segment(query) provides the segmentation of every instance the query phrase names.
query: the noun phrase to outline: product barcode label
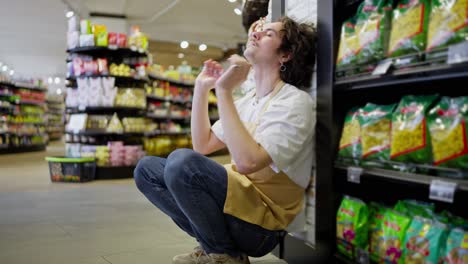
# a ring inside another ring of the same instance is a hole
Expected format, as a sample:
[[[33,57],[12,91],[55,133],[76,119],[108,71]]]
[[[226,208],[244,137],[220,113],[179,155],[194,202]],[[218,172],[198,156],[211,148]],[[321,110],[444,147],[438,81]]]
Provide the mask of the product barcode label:
[[[348,167],[347,172],[347,178],[348,182],[357,183],[355,184],[360,184],[360,179],[363,172],[363,169],[359,167]]]
[[[389,69],[393,63],[393,60],[391,59],[388,59],[381,61],[378,65],[374,70],[372,73],[372,75],[381,75],[386,74]]]
[[[467,62],[468,60],[468,41],[467,41],[454,45],[449,46],[447,57],[448,55],[447,62],[449,64],[454,64],[458,63]]]
[[[430,189],[429,198],[433,200],[441,201],[451,203],[453,203],[454,199],[454,196],[457,185],[457,183],[440,180],[432,180],[431,182]]]

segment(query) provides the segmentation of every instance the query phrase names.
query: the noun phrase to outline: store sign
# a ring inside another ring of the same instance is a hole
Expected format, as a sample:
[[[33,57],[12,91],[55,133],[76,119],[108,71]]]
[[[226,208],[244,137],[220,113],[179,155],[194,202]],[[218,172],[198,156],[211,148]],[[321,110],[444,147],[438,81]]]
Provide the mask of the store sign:
[[[359,167],[348,167],[347,172],[347,178],[348,182],[357,183],[355,184],[360,184],[360,178],[363,172],[363,169]]]
[[[430,186],[429,198],[433,200],[441,201],[451,203],[453,203],[454,199],[454,196],[457,185],[457,183],[440,180],[432,180]]]

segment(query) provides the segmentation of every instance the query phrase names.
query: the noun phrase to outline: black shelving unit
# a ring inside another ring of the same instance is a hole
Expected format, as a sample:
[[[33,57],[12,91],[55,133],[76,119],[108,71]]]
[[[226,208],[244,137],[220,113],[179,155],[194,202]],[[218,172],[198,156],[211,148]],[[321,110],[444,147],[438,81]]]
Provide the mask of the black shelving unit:
[[[13,154],[31,152],[42,151],[46,150],[46,145],[44,144],[40,144],[42,145],[21,146],[17,146],[5,147],[4,148],[0,147],[0,154]]]
[[[71,114],[83,113],[94,114],[110,114],[117,113],[119,117],[126,116],[141,116],[147,111],[143,108],[131,107],[119,107],[113,106],[115,107],[67,107],[66,109],[66,113]]]
[[[316,136],[317,170],[316,175],[316,244],[313,249],[303,250],[295,254],[285,253],[292,255],[289,259],[301,259],[300,256],[306,256],[296,263],[310,263],[319,258],[321,263],[354,263],[336,253],[336,213],[343,195],[350,195],[367,201],[376,201],[393,206],[400,199],[414,199],[434,203],[438,210],[446,209],[467,219],[466,202],[468,198],[468,179],[450,178],[441,176],[437,173],[405,172],[381,168],[364,167],[358,184],[348,179],[348,167],[336,162],[338,147],[345,116],[348,110],[356,106],[363,106],[369,102],[380,104],[398,103],[403,95],[420,95],[437,93],[442,96],[464,96],[468,95],[462,84],[468,82],[468,63],[447,65],[443,64],[423,64],[405,68],[398,67],[392,68],[385,74],[376,76],[369,75],[343,78],[335,76],[335,60],[337,53],[342,22],[355,14],[358,6],[363,0],[350,0],[346,1],[318,1],[318,35],[317,84],[317,113]],[[429,186],[434,179],[457,183],[453,204],[429,199]]]
[[[148,74],[149,79],[152,80],[165,81],[170,83],[176,86],[180,86],[189,88],[193,88],[194,84],[193,82],[188,82],[175,80],[167,78],[160,76],[156,76],[152,74]]]
[[[136,50],[128,48],[115,48],[91,46],[92,47],[79,47],[72,49],[67,50],[67,53],[72,54],[76,53],[77,54],[82,54],[91,56],[96,57],[110,57],[108,56],[115,57],[146,57],[149,55],[145,52],[140,52]]]

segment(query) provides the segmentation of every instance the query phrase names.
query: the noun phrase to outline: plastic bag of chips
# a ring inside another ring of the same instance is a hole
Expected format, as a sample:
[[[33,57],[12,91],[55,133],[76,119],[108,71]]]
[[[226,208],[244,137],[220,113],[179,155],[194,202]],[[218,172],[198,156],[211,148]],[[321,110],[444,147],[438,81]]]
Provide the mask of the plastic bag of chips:
[[[340,42],[337,60],[336,64],[338,68],[355,64],[357,59],[356,54],[357,49],[359,44],[357,35],[355,29],[355,19],[354,17],[345,21],[342,26],[341,33]]]
[[[361,153],[360,130],[360,126],[358,118],[359,114],[359,108],[352,108],[347,114],[345,118],[345,122],[343,128],[339,146],[339,150],[338,154],[340,157],[352,159],[354,161],[358,161],[361,157]]]

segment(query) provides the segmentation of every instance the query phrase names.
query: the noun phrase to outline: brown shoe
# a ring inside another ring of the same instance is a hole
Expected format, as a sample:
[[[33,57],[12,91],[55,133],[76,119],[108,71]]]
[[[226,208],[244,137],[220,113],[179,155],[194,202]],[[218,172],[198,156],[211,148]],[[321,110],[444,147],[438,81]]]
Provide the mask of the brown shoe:
[[[213,254],[209,254],[210,259],[211,257],[211,262],[208,263],[213,264],[250,264],[249,260],[247,255],[243,255],[239,257],[236,258],[226,254],[217,254],[211,253]]]
[[[198,246],[194,248],[193,252],[184,254],[178,255],[173,258],[173,264],[204,264],[211,263],[211,258],[205,252],[201,246]]]

